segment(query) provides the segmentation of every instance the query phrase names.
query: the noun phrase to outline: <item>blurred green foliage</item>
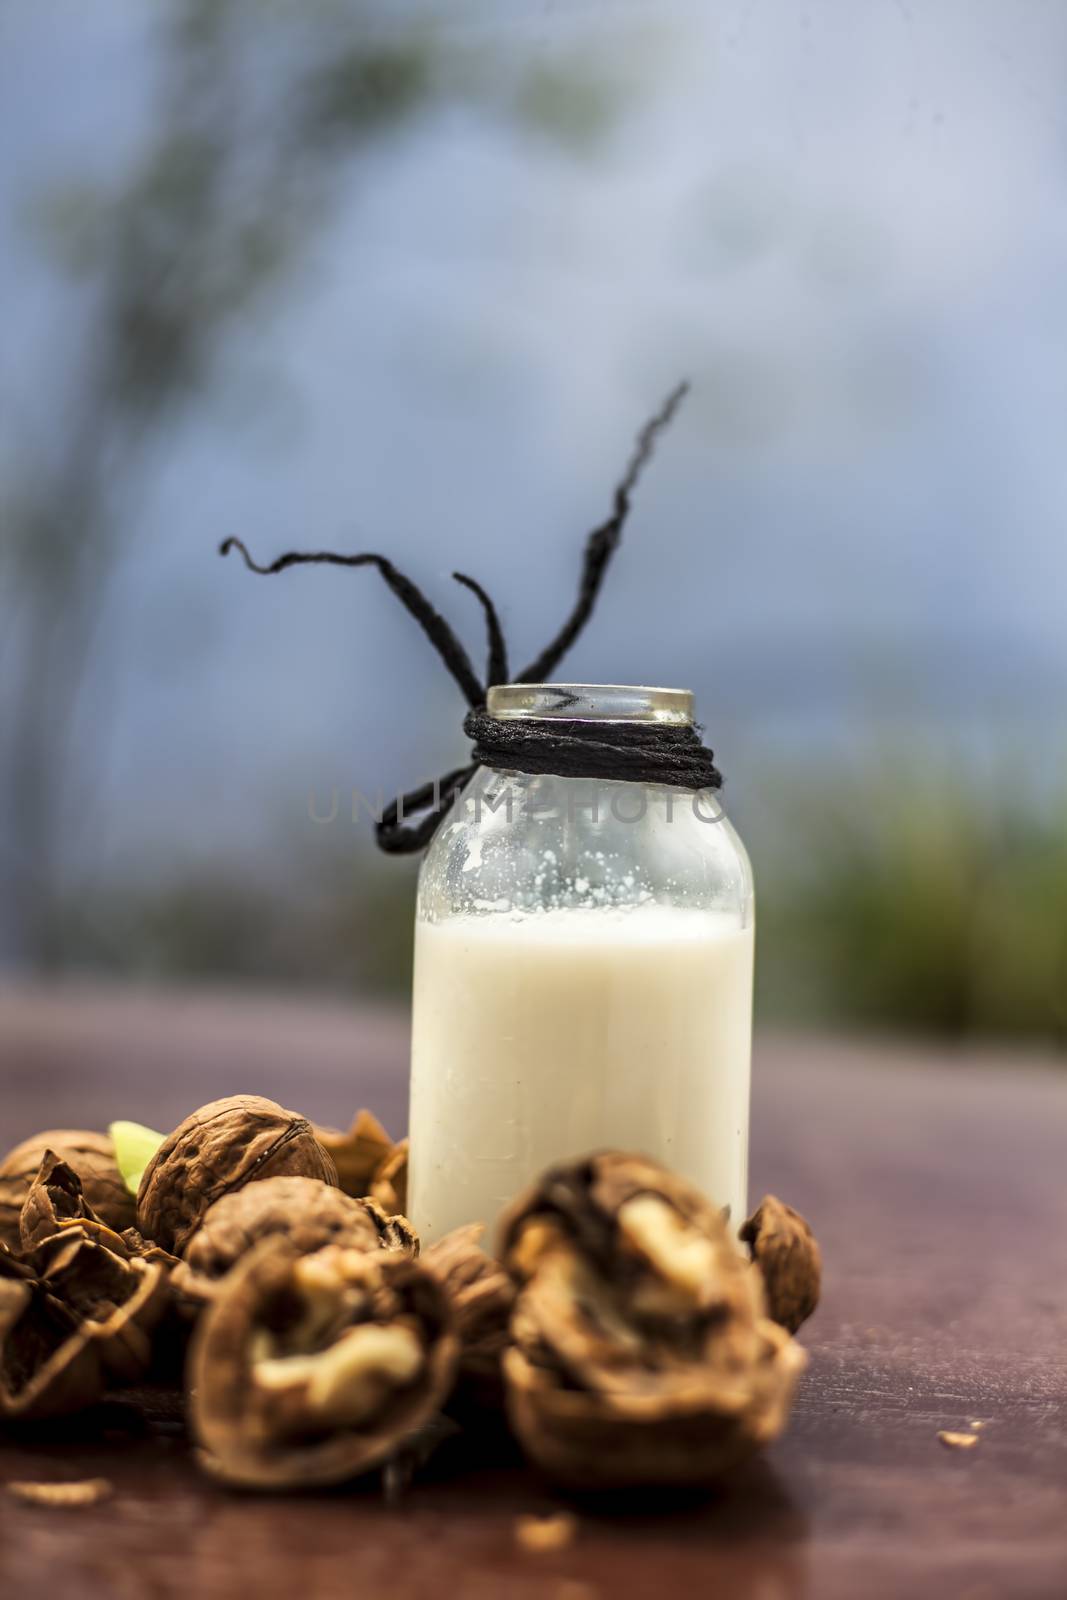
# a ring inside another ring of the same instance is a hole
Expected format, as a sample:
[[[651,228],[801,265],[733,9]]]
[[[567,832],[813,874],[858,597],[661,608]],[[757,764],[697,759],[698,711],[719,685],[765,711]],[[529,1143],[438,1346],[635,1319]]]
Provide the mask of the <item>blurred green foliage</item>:
[[[1067,1043],[1067,793],[1043,800],[1021,797],[1006,786],[969,781],[936,760],[920,764],[883,758],[864,770],[801,790],[767,838],[765,872],[757,849],[760,1008],[767,1016],[952,1036],[1001,1035]]]
[[[592,151],[615,125],[620,97],[623,91],[618,83],[597,75],[591,63],[556,60],[533,64],[518,88],[516,99],[516,114],[528,127],[551,138],[577,154]]]
[[[997,1036],[1067,1044],[1067,796],[1023,803],[991,786],[970,785],[941,769],[881,761],[859,773],[830,775],[804,786],[766,784],[766,805],[748,827],[758,887],[757,1013],[763,1021],[824,1027],[866,1028],[952,1037]],[[144,891],[118,891],[94,902],[92,927],[64,914],[65,964],[166,979],[257,982],[404,998],[409,992],[416,864],[377,856],[366,844],[342,861],[310,863],[295,887],[266,889],[261,881],[209,871]]]

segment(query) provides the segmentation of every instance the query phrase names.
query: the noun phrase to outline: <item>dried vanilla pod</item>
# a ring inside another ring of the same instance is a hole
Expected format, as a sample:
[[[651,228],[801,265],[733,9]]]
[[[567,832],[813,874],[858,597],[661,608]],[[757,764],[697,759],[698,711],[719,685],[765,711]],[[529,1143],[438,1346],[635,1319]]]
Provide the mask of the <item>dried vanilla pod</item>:
[[[108,1135],[87,1130],[59,1129],[37,1134],[12,1149],[0,1164],[0,1240],[17,1250],[20,1242],[19,1217],[28,1192],[37,1174],[46,1151],[51,1150],[79,1176],[87,1204],[99,1219],[118,1233],[135,1222],[135,1202],[125,1185],[115,1161],[113,1143]]]
[[[476,1389],[479,1397],[487,1402],[497,1397],[502,1386],[501,1360],[509,1339],[508,1326],[516,1295],[514,1284],[502,1266],[480,1247],[484,1224],[471,1224],[454,1230],[426,1249],[422,1258],[444,1283],[452,1300],[460,1349],[460,1375],[468,1387]]]
[[[317,1139],[334,1161],[340,1188],[355,1199],[370,1195],[375,1174],[391,1155],[395,1147],[393,1141],[377,1118],[368,1109],[360,1109],[347,1132],[316,1126],[314,1130]]]
[[[152,1354],[151,1332],[167,1305],[166,1271],[160,1264],[119,1256],[75,1220],[21,1258],[0,1250],[0,1421],[36,1419],[68,1414],[96,1402],[110,1383],[134,1382],[147,1372]]]
[[[216,1200],[252,1181],[283,1175],[311,1177],[336,1187],[338,1178],[331,1158],[317,1140],[308,1120],[260,1096],[236,1095],[207,1104],[192,1114],[166,1139],[145,1168],[137,1198],[137,1226],[142,1234],[167,1250],[182,1255],[207,1210]]]
[[[412,1255],[418,1254],[418,1240],[404,1217],[391,1218],[371,1199],[357,1199],[315,1178],[281,1176],[255,1182],[223,1196],[207,1209],[199,1228],[187,1246],[185,1257],[174,1272],[173,1285],[183,1310],[197,1313],[215,1296],[220,1280],[259,1240],[270,1235],[282,1234],[298,1254],[310,1254],[332,1243],[355,1249],[402,1251]]]
[[[751,1257],[763,1277],[769,1316],[794,1335],[817,1307],[821,1285],[821,1253],[809,1224],[798,1212],[771,1195],[765,1195],[757,1211],[741,1227],[740,1238],[748,1245]]]
[[[409,1141],[405,1138],[398,1142],[377,1170],[373,1178],[369,1193],[387,1212],[405,1214],[407,1203]]]
[[[209,1471],[230,1484],[264,1488],[305,1487],[342,1482],[386,1462],[406,1437],[430,1422],[452,1386],[459,1351],[449,1297],[433,1273],[420,1262],[398,1252],[354,1250],[335,1245],[302,1257],[282,1235],[261,1239],[224,1279],[194,1332],[188,1372],[192,1424]]]
[[[553,1168],[507,1213],[501,1227],[501,1255],[523,1285],[511,1321],[511,1340],[503,1360],[509,1418],[527,1454],[545,1471],[567,1486],[590,1489],[649,1484],[696,1484],[715,1481],[781,1430],[804,1355],[785,1331],[764,1316],[762,1283],[738,1250],[718,1210],[687,1182],[641,1157],[608,1152]]]

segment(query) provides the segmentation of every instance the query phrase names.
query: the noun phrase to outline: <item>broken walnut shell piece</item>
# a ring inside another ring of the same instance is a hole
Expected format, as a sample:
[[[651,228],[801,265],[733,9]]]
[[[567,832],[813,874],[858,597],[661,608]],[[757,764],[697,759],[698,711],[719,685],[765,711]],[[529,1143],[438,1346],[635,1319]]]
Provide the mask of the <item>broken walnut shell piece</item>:
[[[433,1273],[420,1262],[396,1252],[353,1250],[335,1245],[302,1257],[282,1235],[263,1238],[227,1275],[194,1332],[188,1372],[192,1423],[208,1470],[230,1484],[262,1488],[308,1487],[342,1482],[386,1462],[404,1438],[427,1424],[451,1389],[459,1350],[448,1295]]]
[[[167,1250],[182,1255],[210,1205],[252,1181],[283,1175],[310,1177],[336,1187],[337,1176],[333,1161],[317,1140],[308,1120],[260,1096],[238,1095],[211,1102],[195,1111],[162,1143],[144,1171],[137,1198],[137,1225],[142,1234]]]
[[[821,1252],[808,1223],[799,1213],[772,1195],[765,1195],[757,1211],[741,1226],[740,1235],[763,1278],[769,1316],[792,1334],[812,1315],[818,1303],[821,1285]]]
[[[74,1222],[20,1259],[0,1250],[0,1420],[29,1420],[68,1414],[97,1402],[110,1382],[136,1382],[147,1371],[152,1356],[151,1332],[166,1306],[166,1271],[159,1263],[124,1258]]]
[[[47,1151],[25,1202],[19,1219],[22,1253],[28,1253],[47,1243],[66,1230],[76,1229],[81,1237],[94,1240],[124,1259],[135,1256],[154,1261],[169,1269],[177,1265],[177,1258],[142,1237],[135,1227],[127,1228],[120,1234],[101,1220],[87,1203],[78,1175],[52,1151]]]
[[[485,1231],[484,1224],[472,1224],[455,1229],[427,1248],[421,1260],[442,1280],[452,1300],[460,1346],[460,1375],[483,1400],[498,1398],[502,1385],[501,1360],[509,1339],[509,1322],[516,1295],[515,1285],[500,1263],[487,1254],[479,1243]]]
[[[77,1173],[51,1151],[47,1151],[26,1199],[19,1220],[21,1253],[27,1254],[53,1242],[57,1235],[76,1229],[81,1237],[94,1240],[123,1259],[135,1257],[154,1262],[169,1270],[176,1266],[179,1258],[147,1239],[132,1225],[119,1232],[102,1220],[89,1204]]]
[[[388,1213],[406,1213],[407,1204],[409,1140],[405,1138],[398,1142],[377,1170],[371,1183],[370,1194]]]
[[[717,1479],[781,1430],[804,1354],[783,1330],[765,1317],[762,1282],[742,1255],[718,1210],[687,1182],[642,1157],[605,1152],[551,1169],[506,1215],[500,1236],[506,1261],[523,1285],[511,1321],[511,1346],[504,1355],[507,1408],[511,1423],[529,1457],[567,1487],[589,1489],[649,1484],[701,1484]]]
[[[347,1132],[316,1126],[313,1132],[335,1162],[340,1188],[355,1199],[370,1195],[375,1174],[394,1152],[394,1142],[377,1118],[368,1109],[360,1109]]]
[[[181,1309],[196,1314],[215,1297],[222,1278],[258,1241],[270,1235],[283,1235],[299,1255],[310,1254],[330,1244],[374,1251],[381,1249],[418,1255],[418,1238],[404,1217],[389,1217],[374,1200],[355,1198],[317,1179],[297,1176],[268,1177],[222,1196],[209,1207],[174,1274],[173,1284]]]
[[[135,1223],[135,1199],[127,1190],[115,1161],[113,1142],[107,1134],[86,1130],[55,1129],[38,1134],[14,1147],[0,1163],[0,1239],[14,1249],[20,1248],[19,1220],[23,1205],[46,1152],[50,1150],[74,1170],[81,1182],[86,1202],[96,1216],[118,1233]]]
[[[98,1229],[103,1227],[86,1201],[81,1181],[69,1165],[50,1149],[45,1151],[40,1166],[24,1202],[19,1219],[20,1248],[25,1253],[71,1224],[91,1223]],[[113,1235],[119,1243],[121,1253],[126,1253],[117,1235]]]

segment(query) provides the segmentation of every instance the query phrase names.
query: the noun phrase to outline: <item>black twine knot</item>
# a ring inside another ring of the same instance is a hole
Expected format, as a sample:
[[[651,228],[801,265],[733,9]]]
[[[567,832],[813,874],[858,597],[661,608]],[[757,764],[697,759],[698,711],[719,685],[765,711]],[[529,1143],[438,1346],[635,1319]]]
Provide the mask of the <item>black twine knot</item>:
[[[491,598],[474,578],[458,572],[451,576],[475,595],[484,613],[488,638],[487,678],[483,684],[453,629],[417,586],[382,555],[373,553],[287,552],[265,566],[256,562],[241,539],[230,537],[219,546],[223,557],[236,548],[252,572],[270,576],[302,563],[352,567],[373,566],[418,623],[463,692],[470,708],[463,727],[473,743],[471,762],[409,792],[384,808],[375,828],[377,843],[388,853],[410,853],[426,846],[452,801],[481,764],[535,773],[579,776],[661,784],[695,790],[721,787],[722,780],[694,725],[607,722],[577,724],[553,719],[508,721],[495,718],[485,709],[488,689],[498,684],[546,682],[590,618],[630,509],[632,492],[653,452],[658,435],[668,426],[689,387],[681,382],[639,432],[622,480],[614,491],[610,516],[587,537],[577,601],[556,636],[525,669],[509,677],[507,648],[499,617]]]

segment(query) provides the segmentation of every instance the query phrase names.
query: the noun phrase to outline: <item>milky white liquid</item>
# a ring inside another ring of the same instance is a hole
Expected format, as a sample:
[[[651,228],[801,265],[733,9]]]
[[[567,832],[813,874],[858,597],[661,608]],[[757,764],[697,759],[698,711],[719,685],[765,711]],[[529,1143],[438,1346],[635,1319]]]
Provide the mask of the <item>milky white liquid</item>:
[[[511,1197],[551,1162],[608,1146],[645,1153],[690,1178],[738,1222],[745,1217],[754,932],[726,913],[648,906],[622,912],[592,908],[462,917],[416,924],[409,1213],[423,1240],[433,1240],[457,1225],[478,1220],[491,1224]]]

